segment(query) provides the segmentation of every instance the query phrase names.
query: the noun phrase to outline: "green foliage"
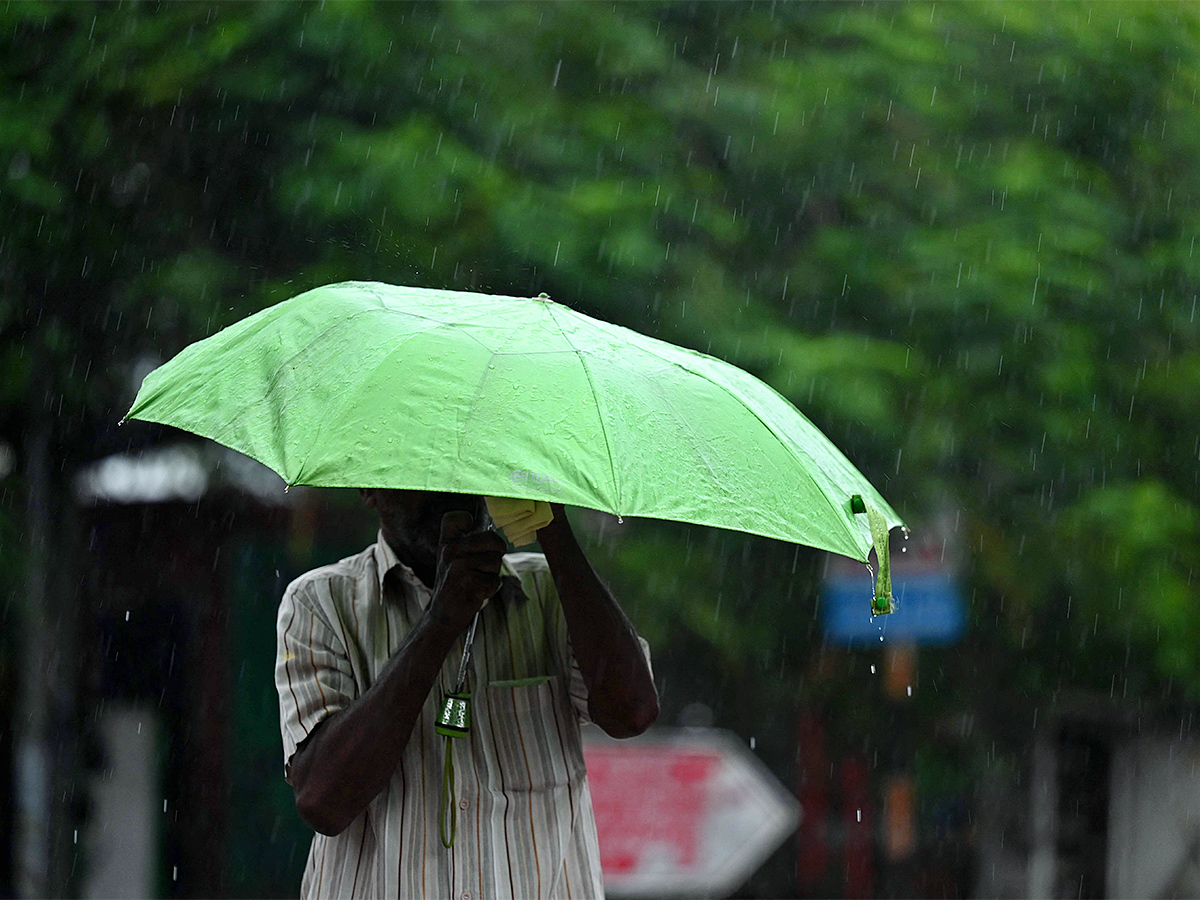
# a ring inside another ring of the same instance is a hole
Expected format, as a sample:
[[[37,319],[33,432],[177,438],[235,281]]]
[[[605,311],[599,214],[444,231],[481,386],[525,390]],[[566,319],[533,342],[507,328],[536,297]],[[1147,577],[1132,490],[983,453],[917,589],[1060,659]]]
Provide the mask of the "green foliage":
[[[1115,648],[1134,644],[1155,649],[1150,658],[1160,673],[1181,682],[1189,692],[1200,692],[1200,674],[1193,654],[1200,639],[1200,628],[1193,613],[1196,573],[1200,568],[1200,550],[1195,541],[1200,528],[1200,507],[1178,496],[1163,482],[1147,478],[1138,482],[1091,491],[1062,518],[1061,527],[1076,552],[1066,565],[1067,580],[1080,605],[1075,629],[1090,627],[1097,638]]]
[[[814,419],[916,525],[947,504],[959,511],[974,603],[971,638],[945,703],[975,703],[980,665],[1034,697],[1069,685],[1108,688],[1117,675],[1144,692],[1169,684],[1200,698],[1200,647],[1188,603],[1199,553],[1196,398],[1200,383],[1196,237],[1200,227],[1200,15],[1189,5],[981,3],[512,4],[9,5],[0,10],[0,350],[5,431],[12,442],[49,410],[66,469],[90,457],[127,400],[129,366],[145,352],[162,358],[248,312],[322,282],[358,278],[550,296],[595,314],[734,361],[762,377]],[[699,647],[740,677],[771,670],[786,696],[800,681],[811,645],[816,561],[755,540],[724,538],[701,551],[691,533],[650,525],[629,530],[611,550],[616,579],[655,644]]]

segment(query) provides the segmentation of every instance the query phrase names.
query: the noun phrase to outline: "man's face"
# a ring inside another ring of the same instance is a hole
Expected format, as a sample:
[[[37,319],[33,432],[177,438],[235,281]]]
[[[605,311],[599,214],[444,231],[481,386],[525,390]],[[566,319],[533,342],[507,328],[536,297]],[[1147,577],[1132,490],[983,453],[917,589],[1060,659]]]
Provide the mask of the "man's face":
[[[431,491],[387,489],[363,489],[364,503],[378,512],[384,536],[405,562],[411,564],[436,565],[436,556],[439,542],[442,518],[449,511],[465,511],[471,514],[477,524],[483,520],[485,506],[481,496]]]

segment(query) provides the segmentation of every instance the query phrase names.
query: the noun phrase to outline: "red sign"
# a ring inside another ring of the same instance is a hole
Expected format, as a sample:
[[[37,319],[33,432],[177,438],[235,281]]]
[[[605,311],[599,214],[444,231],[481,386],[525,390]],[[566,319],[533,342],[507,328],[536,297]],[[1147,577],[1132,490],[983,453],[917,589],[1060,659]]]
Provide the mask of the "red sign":
[[[635,871],[641,853],[650,843],[659,842],[669,847],[675,860],[683,867],[695,866],[698,859],[700,830],[708,805],[711,775],[723,762],[716,752],[679,751],[664,745],[631,746],[614,745],[588,747],[587,765],[598,832],[601,836],[601,861],[605,873],[624,874]]]
[[[711,729],[660,729],[634,742],[590,739],[584,747],[607,892],[616,895],[664,896],[672,893],[717,895],[734,891],[798,823],[798,803],[735,736]]]

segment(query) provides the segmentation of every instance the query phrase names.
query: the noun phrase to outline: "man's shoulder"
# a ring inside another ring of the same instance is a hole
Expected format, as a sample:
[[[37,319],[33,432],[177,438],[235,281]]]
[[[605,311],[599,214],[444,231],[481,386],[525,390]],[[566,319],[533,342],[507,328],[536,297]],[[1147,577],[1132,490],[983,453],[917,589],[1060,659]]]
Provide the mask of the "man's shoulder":
[[[373,544],[358,553],[308,571],[298,577],[289,584],[284,595],[285,600],[301,595],[311,596],[315,593],[326,594],[339,594],[354,590],[355,585],[369,577],[377,577],[377,564]]]

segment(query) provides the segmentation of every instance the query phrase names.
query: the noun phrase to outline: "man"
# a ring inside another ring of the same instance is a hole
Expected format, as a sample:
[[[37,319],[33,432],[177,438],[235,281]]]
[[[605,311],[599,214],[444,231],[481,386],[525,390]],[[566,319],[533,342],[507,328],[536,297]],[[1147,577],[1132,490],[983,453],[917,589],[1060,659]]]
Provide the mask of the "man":
[[[505,541],[488,529],[483,498],[445,493],[371,489],[361,493],[380,518],[379,541],[360,554],[306,574],[288,586],[279,610],[277,676],[287,779],[293,787],[300,816],[316,831],[300,891],[303,897],[567,898],[603,895],[596,836],[580,741],[580,719],[590,720],[614,737],[634,736],[652,724],[659,711],[645,644],[583,555],[560,505],[537,535],[544,554],[505,554]],[[479,612],[467,666],[471,709],[468,735],[445,738],[434,730],[444,694],[455,691],[469,625]]]

